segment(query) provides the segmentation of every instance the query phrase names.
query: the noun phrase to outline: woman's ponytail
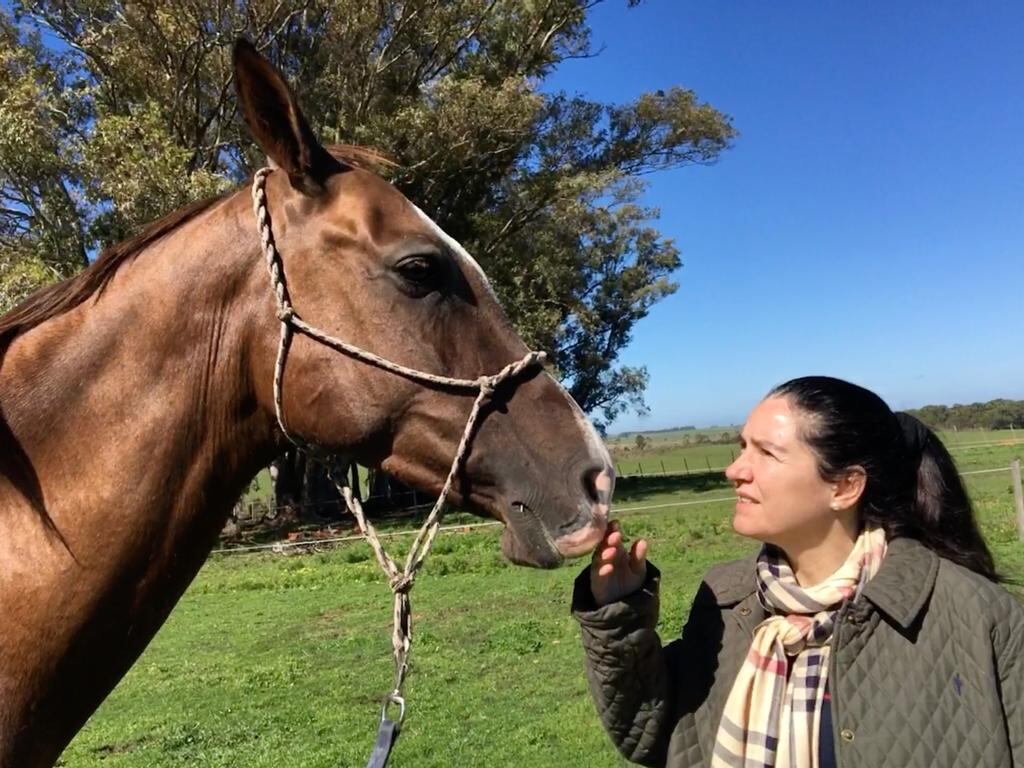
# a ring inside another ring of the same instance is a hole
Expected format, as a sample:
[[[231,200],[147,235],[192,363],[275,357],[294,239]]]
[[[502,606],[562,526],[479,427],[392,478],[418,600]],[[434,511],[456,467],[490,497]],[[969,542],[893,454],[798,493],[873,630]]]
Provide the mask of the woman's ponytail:
[[[993,581],[999,581],[992,556],[978,527],[971,503],[952,456],[934,432],[916,417],[900,412],[895,415],[902,430],[907,453],[907,460],[913,492],[911,496],[912,512],[911,523],[915,517],[919,528],[913,535],[942,556],[984,576]]]

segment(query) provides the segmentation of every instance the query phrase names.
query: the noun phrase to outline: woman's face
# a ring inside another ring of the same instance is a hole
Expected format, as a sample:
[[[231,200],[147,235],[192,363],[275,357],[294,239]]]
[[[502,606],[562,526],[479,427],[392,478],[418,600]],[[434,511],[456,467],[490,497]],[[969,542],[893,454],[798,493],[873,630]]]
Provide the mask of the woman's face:
[[[733,526],[738,533],[785,549],[821,540],[838,521],[839,513],[832,509],[834,485],[819,476],[816,455],[802,437],[807,416],[793,408],[787,397],[770,397],[755,406],[742,430],[740,456],[726,469],[726,476],[735,486],[737,497]]]

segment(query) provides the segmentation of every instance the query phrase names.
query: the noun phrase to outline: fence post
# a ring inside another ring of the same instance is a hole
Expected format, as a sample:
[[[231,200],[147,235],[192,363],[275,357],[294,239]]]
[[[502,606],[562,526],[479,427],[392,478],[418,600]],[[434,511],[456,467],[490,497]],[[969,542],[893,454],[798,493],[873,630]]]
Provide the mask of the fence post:
[[[684,456],[683,460],[686,473],[687,475],[691,474],[688,466],[688,462],[687,462],[685,457]]]
[[[1011,464],[1012,481],[1013,485],[1016,514],[1016,519],[1019,539],[1024,541],[1024,490],[1022,490],[1021,459],[1014,459]]]
[[[662,470],[662,474],[664,475],[668,474],[667,473],[665,469],[664,461],[662,460],[660,463]]]
[[[709,457],[705,456],[707,468],[709,472],[710,472],[712,468],[710,462]]]

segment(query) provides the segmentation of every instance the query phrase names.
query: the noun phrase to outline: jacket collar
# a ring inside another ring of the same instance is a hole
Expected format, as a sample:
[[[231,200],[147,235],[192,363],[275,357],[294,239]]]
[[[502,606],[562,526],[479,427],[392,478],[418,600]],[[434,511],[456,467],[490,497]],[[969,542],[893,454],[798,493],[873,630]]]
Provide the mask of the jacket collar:
[[[896,538],[889,542],[886,555],[875,577],[865,585],[861,595],[906,630],[911,627],[923,609],[933,590],[939,567],[939,556],[918,541],[910,538]]]
[[[719,607],[728,607],[738,604],[756,591],[755,572],[757,555],[755,554],[745,559],[718,564],[710,568],[704,580],[714,596],[716,602]]]
[[[862,596],[906,630],[912,625],[924,607],[933,589],[939,566],[939,556],[918,541],[910,538],[896,538],[888,543],[887,554],[874,578],[865,585]],[[719,608],[734,606],[743,601],[756,591],[755,577],[756,559],[756,555],[745,559],[717,565],[711,568],[705,578]]]

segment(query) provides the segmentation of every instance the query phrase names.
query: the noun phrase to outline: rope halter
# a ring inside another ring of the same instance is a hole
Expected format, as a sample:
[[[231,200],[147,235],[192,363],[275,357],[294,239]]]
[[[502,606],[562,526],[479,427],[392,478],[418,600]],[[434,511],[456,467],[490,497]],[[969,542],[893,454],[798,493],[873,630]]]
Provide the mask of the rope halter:
[[[492,375],[483,375],[475,379],[464,379],[432,374],[404,366],[336,338],[305,322],[296,312],[290,300],[284,277],[283,263],[275,244],[265,190],[266,180],[273,169],[263,168],[255,174],[252,189],[253,207],[276,303],[276,315],[281,323],[281,335],[274,376],[274,391],[275,411],[279,426],[285,436],[298,447],[308,450],[313,447],[288,430],[284,418],[282,400],[282,386],[285,362],[292,337],[295,332],[305,335],[341,353],[404,377],[434,387],[478,392],[478,398],[470,417],[470,425],[474,421],[479,404],[493,395],[496,389],[505,381],[516,378],[525,371],[542,366],[546,359],[546,353],[533,351]]]
[[[275,244],[267,202],[266,180],[273,169],[263,168],[255,173],[251,192],[255,217],[276,303],[276,315],[280,322],[280,338],[274,373],[274,403],[277,422],[284,436],[298,448],[314,456],[320,455],[318,448],[289,431],[284,418],[282,396],[284,371],[292,338],[295,333],[303,334],[338,352],[431,387],[468,391],[477,393],[458,447],[439,497],[418,533],[401,569],[383,548],[376,530],[366,517],[360,502],[344,479],[339,480],[328,465],[329,475],[355,518],[387,578],[394,597],[393,649],[396,668],[394,688],[385,696],[378,745],[368,765],[384,767],[405,713],[405,702],[401,695],[401,686],[408,668],[408,656],[411,645],[411,611],[409,597],[418,570],[429,552],[438,531],[447,497],[469,451],[470,442],[479,420],[482,406],[503,383],[517,379],[525,372],[544,365],[546,353],[532,351],[495,374],[471,379],[452,378],[420,371],[394,362],[329,335],[304,321],[292,306],[285,281],[283,263]],[[400,708],[396,722],[389,720],[388,711],[393,704]],[[386,749],[380,747],[383,741],[387,742]]]

